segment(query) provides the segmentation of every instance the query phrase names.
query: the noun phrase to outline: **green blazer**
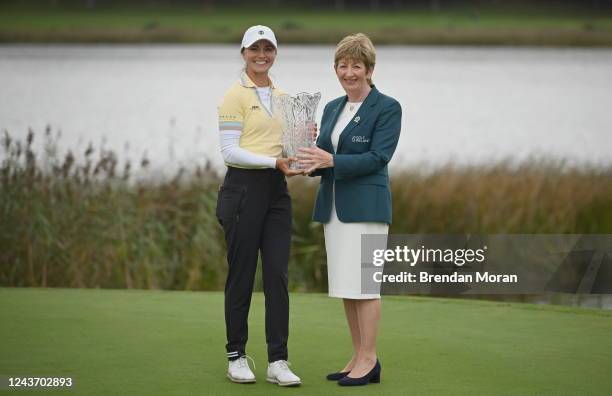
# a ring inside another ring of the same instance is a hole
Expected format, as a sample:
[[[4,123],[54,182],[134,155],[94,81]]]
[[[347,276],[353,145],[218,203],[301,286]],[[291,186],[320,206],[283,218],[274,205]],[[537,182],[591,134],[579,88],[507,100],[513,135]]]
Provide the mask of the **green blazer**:
[[[325,106],[320,126],[320,132],[317,142],[317,146],[333,155],[334,167],[316,170],[313,175],[322,177],[318,191],[313,216],[314,221],[326,223],[330,220],[334,190],[337,216],[343,222],[385,222],[390,224],[392,220],[392,204],[387,165],[391,159],[398,143],[401,127],[401,106],[396,100],[379,92],[374,85],[352,120],[341,133],[336,153],[331,142],[331,135],[338,118],[348,98],[344,96],[331,101]]]

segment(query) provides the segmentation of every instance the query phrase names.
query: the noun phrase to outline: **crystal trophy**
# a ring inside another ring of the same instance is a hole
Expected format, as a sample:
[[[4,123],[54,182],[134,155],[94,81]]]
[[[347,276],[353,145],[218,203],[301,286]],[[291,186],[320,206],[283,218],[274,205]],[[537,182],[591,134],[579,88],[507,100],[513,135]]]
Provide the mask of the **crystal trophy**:
[[[317,106],[321,98],[321,92],[313,94],[305,93],[300,93],[295,96],[285,94],[274,97],[273,107],[274,105],[275,117],[281,122],[283,133],[282,141],[283,147],[283,155],[286,157],[295,157],[300,153],[299,148],[314,147],[314,140],[312,134],[314,127]],[[291,162],[290,169],[295,170],[301,169],[297,162]]]

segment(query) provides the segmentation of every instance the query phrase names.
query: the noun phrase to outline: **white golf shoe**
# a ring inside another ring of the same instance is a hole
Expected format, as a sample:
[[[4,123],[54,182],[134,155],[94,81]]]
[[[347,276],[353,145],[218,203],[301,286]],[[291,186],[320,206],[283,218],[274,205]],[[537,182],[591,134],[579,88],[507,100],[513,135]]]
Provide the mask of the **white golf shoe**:
[[[297,386],[301,384],[301,379],[297,376],[290,370],[288,361],[282,360],[278,360],[269,364],[267,371],[267,381],[269,382],[278,384],[280,386]]]
[[[247,356],[242,356],[235,360],[228,362],[228,368],[227,377],[232,381],[238,383],[252,383],[256,382],[255,376],[248,365]]]

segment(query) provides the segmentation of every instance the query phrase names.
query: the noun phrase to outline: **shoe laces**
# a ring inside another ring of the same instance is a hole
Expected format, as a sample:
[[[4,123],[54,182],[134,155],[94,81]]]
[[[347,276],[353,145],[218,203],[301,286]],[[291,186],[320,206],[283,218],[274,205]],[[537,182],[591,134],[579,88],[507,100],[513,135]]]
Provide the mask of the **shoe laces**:
[[[239,361],[238,363],[241,368],[246,366],[247,368],[248,366],[248,360],[246,359],[249,359],[253,365],[253,368],[256,369],[256,366],[254,361],[251,357],[247,355],[243,355],[238,359]]]
[[[280,369],[285,370],[289,370],[289,366],[291,365],[288,361],[284,360],[279,360],[273,363],[273,364],[279,368]]]

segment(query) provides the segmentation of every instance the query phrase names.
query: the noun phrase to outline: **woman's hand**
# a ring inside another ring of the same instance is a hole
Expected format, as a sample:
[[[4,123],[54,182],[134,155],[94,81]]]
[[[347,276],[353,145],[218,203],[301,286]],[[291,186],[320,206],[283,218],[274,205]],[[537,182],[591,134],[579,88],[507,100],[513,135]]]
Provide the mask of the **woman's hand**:
[[[283,172],[284,176],[290,177],[303,174],[303,170],[294,170],[290,169],[290,163],[293,162],[298,161],[298,158],[294,157],[290,157],[288,158],[277,158],[276,161],[276,169],[278,169]]]
[[[298,154],[298,161],[305,174],[309,174],[317,169],[333,167],[334,166],[332,154],[318,147],[311,148],[301,148],[298,150],[302,153]]]

